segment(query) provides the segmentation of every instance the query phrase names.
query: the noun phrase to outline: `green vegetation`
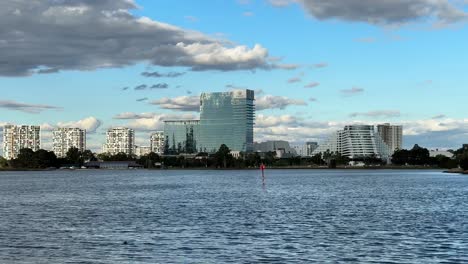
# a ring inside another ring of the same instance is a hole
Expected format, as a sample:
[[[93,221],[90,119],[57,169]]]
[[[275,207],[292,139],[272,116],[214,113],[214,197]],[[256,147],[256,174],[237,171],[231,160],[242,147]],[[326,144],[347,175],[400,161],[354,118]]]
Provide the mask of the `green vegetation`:
[[[41,149],[36,151],[26,148],[20,150],[17,158],[7,161],[4,158],[0,159],[0,168],[9,169],[38,169],[57,168],[65,166],[68,167],[74,166],[79,167],[83,165],[85,161],[92,160],[96,160],[93,153],[89,150],[82,152],[75,148],[71,148],[67,153],[66,158],[57,158],[54,152]]]
[[[8,166],[8,161],[4,158],[1,156],[0,157],[0,169],[7,168]]]
[[[450,169],[456,168],[460,165],[461,167],[461,158],[464,152],[462,148],[454,153],[454,158],[450,158],[442,155],[439,155],[435,157],[430,157],[430,153],[428,149],[416,145],[410,150],[400,150],[396,151],[392,157],[392,163],[396,165],[426,166]]]
[[[211,154],[205,153],[186,155],[170,155],[160,156],[153,152],[138,158],[136,156],[123,153],[112,155],[105,153],[97,155],[88,150],[82,152],[75,148],[71,148],[67,153],[65,158],[57,158],[53,152],[44,150],[33,151],[29,149],[22,149],[16,159],[8,161],[0,156],[0,169],[41,169],[67,167],[80,167],[89,161],[134,161],[146,168],[212,168],[233,169],[258,168],[262,163],[269,167],[322,167],[335,168],[349,165],[350,159],[338,153],[334,153],[329,151],[309,157],[276,158],[276,152],[258,153],[240,153],[239,157],[234,157],[228,147],[222,144],[216,153]],[[452,169],[460,167],[464,170],[468,170],[468,149],[460,149],[452,152],[455,158],[446,157],[442,155],[431,157],[428,149],[415,145],[411,150],[397,150],[392,157],[392,168],[399,167],[423,167]],[[352,160],[356,162],[360,162],[366,166],[381,166],[385,168],[383,161],[376,157],[368,157],[363,159]]]

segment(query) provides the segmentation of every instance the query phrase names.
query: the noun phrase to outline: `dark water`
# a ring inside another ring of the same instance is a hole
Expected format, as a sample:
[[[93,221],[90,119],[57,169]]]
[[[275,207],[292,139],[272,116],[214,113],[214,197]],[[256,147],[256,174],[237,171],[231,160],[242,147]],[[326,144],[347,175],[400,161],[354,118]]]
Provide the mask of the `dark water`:
[[[0,172],[0,263],[276,263],[468,263],[468,177],[431,171],[342,171],[268,170],[264,187],[258,171],[74,171],[52,172]]]

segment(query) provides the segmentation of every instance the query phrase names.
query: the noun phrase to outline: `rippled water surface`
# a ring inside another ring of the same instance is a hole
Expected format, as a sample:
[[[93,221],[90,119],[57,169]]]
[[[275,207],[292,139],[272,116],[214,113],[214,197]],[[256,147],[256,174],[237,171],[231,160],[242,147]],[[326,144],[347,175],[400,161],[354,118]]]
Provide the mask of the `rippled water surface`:
[[[258,171],[83,171],[22,172],[0,172],[0,263],[275,263],[468,263],[468,176],[449,175],[433,171],[341,171],[299,170],[267,170],[264,184]]]

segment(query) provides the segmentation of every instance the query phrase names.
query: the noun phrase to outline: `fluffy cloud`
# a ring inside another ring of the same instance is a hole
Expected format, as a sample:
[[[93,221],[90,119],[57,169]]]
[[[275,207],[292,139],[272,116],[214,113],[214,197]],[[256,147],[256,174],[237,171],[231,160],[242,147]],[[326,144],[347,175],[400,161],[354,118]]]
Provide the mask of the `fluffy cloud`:
[[[328,63],[324,62],[320,62],[322,63],[318,63],[311,66],[314,68],[325,68],[329,66]]]
[[[58,1],[17,0],[13,1],[3,1],[0,5],[0,23],[2,27],[0,34],[0,51],[3,63],[0,63],[0,76],[24,76],[39,72],[48,73],[64,70],[92,70],[100,68],[122,67],[141,62],[148,62],[154,65],[165,66],[181,66],[197,70],[248,70],[274,67],[269,62],[268,50],[258,44],[251,48],[244,46],[236,46],[227,41],[222,41],[198,32],[191,31],[144,17],[137,17],[130,12],[138,7],[133,0],[108,0],[92,1],[88,0]]]
[[[371,125],[375,125],[387,122],[389,120],[371,121],[358,121],[318,122],[312,122],[308,120],[289,115],[277,116],[257,115],[255,130],[255,141],[276,140],[286,140],[292,142],[296,142],[315,141],[322,142],[332,133],[343,128],[347,125],[367,124]],[[409,120],[398,122],[403,125],[404,141],[404,147],[408,148],[415,144],[419,144],[428,148],[458,148],[463,144],[467,144],[468,132],[468,119],[456,119],[445,118],[437,120],[432,119],[416,120]]]
[[[294,99],[282,96],[279,96],[267,95],[256,99],[255,105],[257,110],[276,109],[280,109],[282,110],[292,105],[300,106],[304,106],[308,104],[303,100],[295,99]]]
[[[179,77],[185,75],[185,72],[175,72],[161,73],[156,71],[154,72],[144,72],[140,74],[145,77],[161,78],[165,77],[166,78],[174,78]]]
[[[165,89],[169,88],[169,85],[166,83],[160,83],[152,85],[151,86],[143,84],[141,85],[136,86],[134,89],[136,91],[141,91],[150,89]]]
[[[346,97],[352,96],[360,94],[362,94],[365,90],[361,88],[357,87],[354,87],[350,89],[346,89],[340,90],[341,94]]]
[[[297,83],[302,81],[300,77],[295,77],[288,79],[288,80],[287,82],[291,84],[293,83]]]
[[[180,111],[199,111],[200,105],[200,100],[199,96],[179,96],[181,97],[169,98],[165,97],[151,102],[151,104],[156,105],[163,109],[175,110]]]
[[[164,120],[184,120],[188,119],[191,120],[196,119],[196,116],[192,114],[168,114],[146,113],[137,113],[125,112],[127,113],[122,113],[115,116],[114,119],[119,119],[130,120],[126,127],[132,128],[138,131],[143,131],[143,132],[147,131],[164,130]]]
[[[81,120],[69,122],[61,122],[57,123],[57,127],[72,127],[77,128],[84,129],[89,133],[94,133],[102,124],[102,122],[98,119],[94,117],[88,117]]]
[[[314,88],[319,86],[321,84],[317,82],[310,82],[312,83],[308,83],[308,84],[303,87],[305,88]]]
[[[373,118],[391,118],[398,117],[401,115],[400,111],[392,110],[376,110],[378,111],[360,112],[356,112],[349,115],[349,116],[354,118],[359,116]]]
[[[20,111],[28,113],[37,114],[43,111],[48,110],[58,110],[62,109],[61,107],[39,104],[31,104],[19,102],[8,100],[0,100],[0,108],[4,108],[9,110]]]
[[[355,22],[362,22],[379,25],[399,25],[411,22],[432,20],[439,24],[449,24],[458,22],[467,19],[467,14],[461,7],[457,7],[454,3],[447,0],[348,0],[344,1],[340,0],[329,0],[325,1],[319,0],[268,0],[272,5],[278,7],[283,7],[293,3],[298,3],[310,14],[319,20],[336,19]]]

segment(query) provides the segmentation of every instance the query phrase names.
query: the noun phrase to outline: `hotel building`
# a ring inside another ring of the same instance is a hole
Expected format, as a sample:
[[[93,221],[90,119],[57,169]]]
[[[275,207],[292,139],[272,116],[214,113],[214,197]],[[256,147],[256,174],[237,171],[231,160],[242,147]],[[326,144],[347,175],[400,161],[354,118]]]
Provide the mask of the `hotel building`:
[[[253,90],[235,90],[230,92],[202,93],[200,100],[200,144],[206,152],[216,152],[223,143],[233,151],[248,152],[253,152],[253,128],[255,116],[255,110],[254,101],[255,99]]]
[[[375,157],[384,160],[388,160],[390,156],[389,148],[379,135],[375,130],[374,126],[368,125],[350,125],[352,126],[347,126],[342,130],[338,131],[330,136],[330,138],[316,149],[313,154],[329,152],[336,153],[336,152],[353,160],[359,160],[368,157]]]
[[[396,150],[400,150],[402,149],[403,141],[403,126],[391,125],[387,123],[386,124],[382,124],[377,126],[377,130],[379,134],[383,141],[387,144],[389,148],[390,154],[393,154]]]
[[[255,115],[254,98],[254,91],[250,90],[236,90],[228,92],[204,93],[200,96],[200,120],[191,120],[165,121],[164,134],[165,145],[164,150],[165,154],[191,153],[204,152],[215,153],[223,143],[234,152],[253,152],[253,127]]]

